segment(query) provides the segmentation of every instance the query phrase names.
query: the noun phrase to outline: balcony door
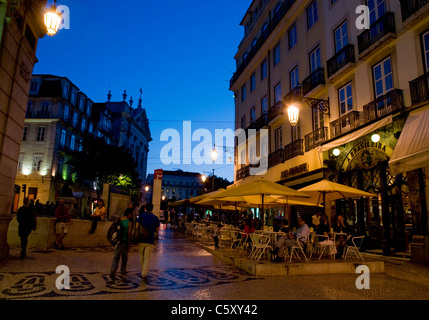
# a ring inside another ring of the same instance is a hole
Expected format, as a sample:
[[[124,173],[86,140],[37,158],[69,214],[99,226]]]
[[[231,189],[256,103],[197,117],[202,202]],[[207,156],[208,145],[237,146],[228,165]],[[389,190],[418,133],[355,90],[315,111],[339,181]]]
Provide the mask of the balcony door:
[[[378,20],[386,13],[386,5],[385,0],[368,0],[369,15],[370,19],[370,24],[371,26]],[[370,33],[370,39],[374,38],[378,35],[383,33],[384,29],[385,28],[384,23],[378,23],[376,28],[371,28]]]
[[[391,111],[391,106],[392,102],[391,95],[387,94],[393,90],[393,79],[391,59],[390,56],[373,67],[373,74],[374,78],[375,92],[377,112],[380,115],[388,113]]]
[[[428,73],[429,73],[429,31],[424,34],[422,39],[423,41],[423,47],[425,66],[425,72]]]
[[[321,67],[321,62],[320,47],[315,48],[310,54],[310,70],[311,74],[312,74]]]

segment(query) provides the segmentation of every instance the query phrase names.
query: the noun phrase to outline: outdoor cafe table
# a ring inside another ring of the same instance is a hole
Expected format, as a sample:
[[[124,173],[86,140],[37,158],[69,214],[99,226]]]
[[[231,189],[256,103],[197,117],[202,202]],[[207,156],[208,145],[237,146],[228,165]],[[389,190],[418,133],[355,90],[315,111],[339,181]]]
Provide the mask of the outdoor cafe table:
[[[262,233],[262,234],[267,235],[270,239],[270,243],[274,245],[277,243],[278,239],[282,236],[286,236],[286,233],[282,232],[269,231],[265,230]]]

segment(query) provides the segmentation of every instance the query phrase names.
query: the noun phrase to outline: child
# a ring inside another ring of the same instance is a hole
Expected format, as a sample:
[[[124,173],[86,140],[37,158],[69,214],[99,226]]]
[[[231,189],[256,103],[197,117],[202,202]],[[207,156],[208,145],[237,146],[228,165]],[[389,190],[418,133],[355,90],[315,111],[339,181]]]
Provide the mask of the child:
[[[217,249],[221,248],[219,246],[219,237],[220,229],[222,228],[222,224],[218,224],[216,229],[214,231],[213,237],[215,244],[215,248]]]

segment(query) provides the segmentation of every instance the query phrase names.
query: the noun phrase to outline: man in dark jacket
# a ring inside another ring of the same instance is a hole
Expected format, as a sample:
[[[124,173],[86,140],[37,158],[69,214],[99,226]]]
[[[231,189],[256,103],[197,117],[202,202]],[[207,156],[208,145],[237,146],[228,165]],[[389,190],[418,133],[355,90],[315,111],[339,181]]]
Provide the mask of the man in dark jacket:
[[[30,206],[29,198],[24,198],[23,206],[19,208],[17,215],[17,220],[19,225],[18,228],[18,233],[21,239],[21,259],[24,259],[26,256],[26,249],[28,242],[28,237],[31,233],[32,229],[34,232],[36,229],[36,221],[35,215],[33,210]]]
[[[155,241],[155,233],[159,233],[159,224],[160,226],[159,218],[152,213],[153,205],[150,203],[146,205],[146,212],[140,213],[137,222],[137,229],[139,225],[144,226],[149,231],[149,237],[142,242],[138,244],[138,249],[140,254],[141,262],[141,272],[142,280],[147,283],[147,278],[149,270],[150,257],[154,247]]]

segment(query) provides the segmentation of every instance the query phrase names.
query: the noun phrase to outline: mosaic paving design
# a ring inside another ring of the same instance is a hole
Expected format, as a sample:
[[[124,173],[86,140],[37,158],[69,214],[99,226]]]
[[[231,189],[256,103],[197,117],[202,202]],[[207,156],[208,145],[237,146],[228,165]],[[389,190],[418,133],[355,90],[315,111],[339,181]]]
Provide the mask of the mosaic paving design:
[[[24,299],[65,296],[83,296],[124,293],[134,293],[158,290],[174,290],[192,287],[212,286],[230,283],[247,281],[257,278],[248,275],[240,270],[231,266],[227,266],[215,267],[212,266],[208,267],[200,267],[196,269],[184,269],[180,268],[161,271],[153,271],[149,273],[148,283],[143,282],[139,272],[131,272],[124,276],[118,274],[114,281],[108,273],[74,273],[70,274],[70,289],[57,290],[55,284],[59,274],[53,273],[0,273],[0,299],[4,300],[13,299]]]

